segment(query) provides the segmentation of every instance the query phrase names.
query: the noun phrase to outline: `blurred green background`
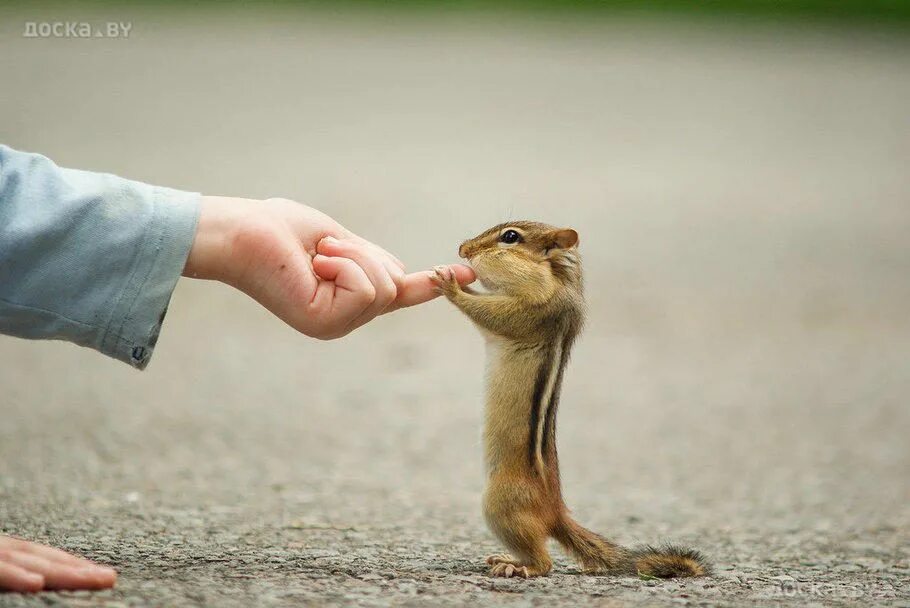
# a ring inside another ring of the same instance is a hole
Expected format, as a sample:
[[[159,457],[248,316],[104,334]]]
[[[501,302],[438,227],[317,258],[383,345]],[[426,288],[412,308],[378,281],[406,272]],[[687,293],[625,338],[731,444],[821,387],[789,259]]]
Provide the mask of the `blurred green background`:
[[[863,22],[906,26],[910,18],[910,3],[906,0],[397,0],[194,0],[189,2],[177,0],[140,0],[136,2],[125,2],[121,0],[84,0],[76,3],[37,0],[29,6],[47,6],[76,5],[83,7],[137,6],[182,8],[195,7],[223,10],[233,7],[264,8],[282,6],[326,10],[341,10],[400,11],[442,13],[472,13],[476,14],[502,12],[533,14],[551,19],[569,16],[596,17],[643,15],[658,17],[686,16],[727,19],[802,20],[825,22]],[[0,5],[16,6],[22,4],[9,0],[1,0]]]

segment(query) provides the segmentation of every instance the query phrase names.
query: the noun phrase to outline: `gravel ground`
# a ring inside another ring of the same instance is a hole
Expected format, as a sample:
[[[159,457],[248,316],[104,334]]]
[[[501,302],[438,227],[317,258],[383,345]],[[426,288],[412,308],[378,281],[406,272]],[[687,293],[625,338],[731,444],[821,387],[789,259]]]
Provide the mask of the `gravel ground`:
[[[37,40],[21,38],[26,15],[0,17],[0,133],[6,144],[44,152],[62,163],[210,193],[291,197],[317,205],[419,268],[454,259],[457,242],[506,217],[537,219],[578,227],[586,263],[590,317],[566,380],[559,435],[566,498],[581,521],[626,543],[674,540],[702,549],[716,565],[714,577],[680,582],[584,576],[561,555],[549,578],[528,581],[488,579],[481,558],[500,549],[482,524],[479,432],[483,346],[475,331],[444,301],[389,316],[336,343],[319,343],[296,335],[244,297],[214,283],[180,283],[152,364],[144,374],[69,344],[0,338],[0,531],[56,544],[119,568],[121,580],[112,592],[0,596],[1,606],[493,605],[764,605],[770,602],[854,606],[910,606],[910,238],[910,42],[882,32],[630,22],[544,26],[534,22],[349,18],[323,13],[156,16],[145,12],[47,17],[133,21],[129,40]]]

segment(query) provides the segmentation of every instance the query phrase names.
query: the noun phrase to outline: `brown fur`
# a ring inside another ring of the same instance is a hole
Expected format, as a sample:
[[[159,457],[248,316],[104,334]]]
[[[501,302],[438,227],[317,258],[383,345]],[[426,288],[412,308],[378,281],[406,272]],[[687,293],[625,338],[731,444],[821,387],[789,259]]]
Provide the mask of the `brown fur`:
[[[499,576],[545,576],[553,566],[545,545],[549,537],[555,538],[587,571],[638,574],[662,577],[705,575],[709,569],[698,552],[672,547],[627,550],[580,526],[569,515],[561,494],[556,437],[556,416],[563,376],[574,341],[584,322],[583,284],[577,232],[534,222],[520,221],[496,226],[463,243],[458,253],[471,261],[480,282],[490,293],[480,294],[459,285],[449,269],[437,268],[435,279],[440,291],[480,328],[488,343],[487,393],[484,437],[488,482],[483,501],[485,518],[491,530],[514,555],[490,556],[491,574]],[[513,230],[521,237],[518,243],[503,242],[503,234]]]

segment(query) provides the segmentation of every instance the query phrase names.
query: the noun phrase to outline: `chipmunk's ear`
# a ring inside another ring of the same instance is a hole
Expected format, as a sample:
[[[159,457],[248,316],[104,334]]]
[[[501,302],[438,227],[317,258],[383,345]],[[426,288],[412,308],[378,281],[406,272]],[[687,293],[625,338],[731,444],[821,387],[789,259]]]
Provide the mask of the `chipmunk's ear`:
[[[577,246],[579,240],[578,233],[572,229],[563,229],[553,232],[553,240],[556,248],[565,249]]]

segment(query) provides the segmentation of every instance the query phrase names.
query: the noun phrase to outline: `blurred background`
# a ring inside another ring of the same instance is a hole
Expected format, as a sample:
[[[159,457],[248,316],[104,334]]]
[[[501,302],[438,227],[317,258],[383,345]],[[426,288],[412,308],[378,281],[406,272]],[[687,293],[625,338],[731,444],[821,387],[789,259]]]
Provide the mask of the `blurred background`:
[[[566,499],[579,519],[625,543],[674,539],[703,548],[719,566],[714,580],[678,583],[583,577],[562,557],[547,581],[488,581],[480,558],[499,549],[480,518],[483,343],[475,329],[442,300],[380,319],[341,341],[323,344],[296,334],[244,296],[222,285],[184,280],[177,287],[152,364],[142,373],[69,344],[0,338],[0,530],[57,544],[121,568],[119,589],[99,595],[61,594],[61,601],[139,605],[322,602],[498,601],[496,590],[571,604],[591,595],[633,602],[667,596],[681,601],[759,601],[793,581],[801,597],[815,597],[802,583],[824,583],[864,606],[908,596],[910,542],[910,3],[898,1],[577,2],[120,3],[0,4],[0,142],[44,154],[61,164],[209,194],[292,198],[314,206],[397,254],[413,270],[456,260],[460,241],[511,217],[574,227],[580,232],[590,315],[565,381],[559,436]],[[130,24],[111,37],[26,36],[28,23]]]

